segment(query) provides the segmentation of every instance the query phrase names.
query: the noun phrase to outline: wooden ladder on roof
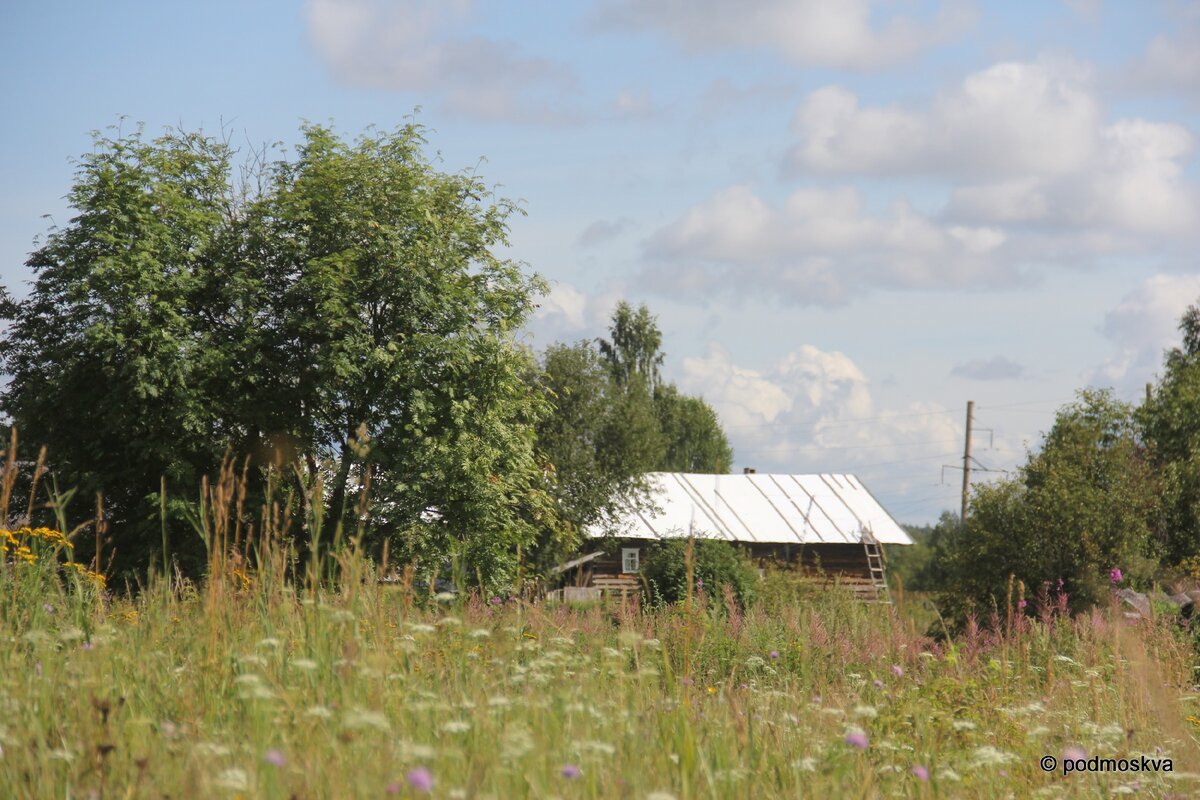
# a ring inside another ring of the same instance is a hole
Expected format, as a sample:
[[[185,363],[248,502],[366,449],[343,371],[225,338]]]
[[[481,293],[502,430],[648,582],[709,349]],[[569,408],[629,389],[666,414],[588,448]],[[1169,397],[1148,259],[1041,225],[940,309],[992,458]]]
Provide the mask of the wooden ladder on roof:
[[[866,556],[871,583],[875,590],[875,603],[891,605],[892,601],[886,579],[881,546],[869,528],[864,528],[862,532],[862,542]]]

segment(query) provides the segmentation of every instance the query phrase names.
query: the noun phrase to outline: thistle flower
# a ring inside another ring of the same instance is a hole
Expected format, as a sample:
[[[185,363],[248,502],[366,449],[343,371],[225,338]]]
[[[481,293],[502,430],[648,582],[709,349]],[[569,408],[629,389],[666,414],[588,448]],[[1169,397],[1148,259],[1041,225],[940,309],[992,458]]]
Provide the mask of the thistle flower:
[[[418,767],[409,771],[406,776],[406,780],[409,786],[418,791],[427,793],[431,791],[433,786],[433,777],[430,771],[424,767]]]
[[[1111,569],[1109,574],[1110,580],[1113,584],[1119,584],[1123,579],[1123,575],[1121,570],[1118,566]]]
[[[891,671],[895,677],[900,678],[904,677],[904,670],[902,666],[898,664],[893,664],[891,667]]]
[[[866,749],[869,745],[869,741],[865,732],[856,730],[847,734],[844,739],[845,743],[850,746],[861,750]]]
[[[264,762],[268,763],[276,767],[282,767],[286,765],[287,760],[284,754],[279,749],[271,748],[266,751],[263,757]]]
[[[929,773],[927,768],[920,764],[912,766],[911,773],[918,779],[922,781],[929,781]]]
[[[582,773],[580,768],[576,765],[572,764],[567,764],[562,767],[561,772],[562,777],[569,779],[575,779],[581,777]]]

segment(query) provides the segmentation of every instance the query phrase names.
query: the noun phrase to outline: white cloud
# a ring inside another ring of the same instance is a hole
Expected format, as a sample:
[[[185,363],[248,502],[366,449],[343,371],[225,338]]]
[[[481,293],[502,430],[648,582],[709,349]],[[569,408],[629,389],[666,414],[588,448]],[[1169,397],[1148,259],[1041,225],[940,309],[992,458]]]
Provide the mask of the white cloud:
[[[868,378],[849,356],[804,344],[769,367],[760,371],[737,365],[727,350],[712,343],[706,356],[683,359],[678,385],[687,392],[702,395],[716,410],[731,441],[739,464],[779,472],[857,472],[870,486],[885,487],[894,496],[934,483],[940,457],[950,458],[961,442],[960,412],[925,403],[892,409],[878,407],[873,399]]]
[[[1092,372],[1090,381],[1095,384],[1114,386],[1126,397],[1137,397],[1145,383],[1151,381],[1160,368],[1164,351],[1179,344],[1178,322],[1186,308],[1200,300],[1200,275],[1154,275],[1124,297],[1118,305],[1106,314],[1101,330],[1117,348],[1116,352]]]
[[[594,294],[588,294],[570,283],[559,281],[553,283],[547,293],[538,298],[537,307],[526,326],[534,344],[541,346],[558,341],[569,341],[599,334],[606,329],[616,305],[622,297],[621,288],[615,286]]]
[[[963,2],[945,2],[932,18],[922,19],[899,15],[892,16],[880,25],[872,21],[872,4],[866,0],[745,0],[739,4],[722,0],[603,0],[596,19],[601,27],[640,30],[659,30],[680,42],[687,51],[698,52],[721,49],[767,47],[796,62],[862,69],[875,68],[906,59],[929,47],[951,40],[969,26],[976,16],[972,6]]]
[[[1031,63],[1004,62],[968,76],[957,86],[936,96],[925,108],[863,107],[855,95],[842,87],[828,87],[812,93],[797,110],[793,125],[798,141],[788,156],[791,168],[819,173],[932,176],[954,181],[947,216],[979,224],[1032,224],[1079,228],[1094,226],[1136,233],[1188,233],[1196,227],[1198,206],[1195,188],[1184,179],[1184,169],[1194,150],[1194,137],[1181,125],[1136,119],[1104,120],[1102,105],[1092,89],[1088,70],[1072,62],[1043,61]]]
[[[893,174],[1007,175],[1014,172],[1048,174],[1073,171],[1087,164],[1096,148],[1100,106],[1087,90],[1082,69],[1067,65],[1001,63],[969,76],[957,87],[936,97],[928,108],[915,110],[896,106],[862,108],[854,94],[840,87],[828,87],[812,93],[797,111],[793,126],[800,140],[791,153],[792,164],[809,170],[844,173]]]
[[[932,288],[1012,284],[1022,277],[1004,257],[1006,235],[998,228],[986,226],[945,225],[919,213],[905,203],[896,203],[884,215],[868,212],[862,195],[854,188],[796,190],[780,207],[772,207],[747,186],[737,186],[720,191],[650,237],[643,246],[652,264],[648,277],[659,289],[697,293],[725,291],[743,295],[756,293],[800,305],[835,305],[847,302],[857,293],[878,286],[897,288]]]
[[[308,25],[310,38],[339,80],[350,85],[433,93],[449,111],[467,117],[520,122],[559,123],[574,121],[574,115],[564,110],[563,101],[574,84],[571,70],[564,64],[523,54],[516,44],[464,33],[474,8],[473,0],[404,0],[398,3],[381,0],[308,0]]]

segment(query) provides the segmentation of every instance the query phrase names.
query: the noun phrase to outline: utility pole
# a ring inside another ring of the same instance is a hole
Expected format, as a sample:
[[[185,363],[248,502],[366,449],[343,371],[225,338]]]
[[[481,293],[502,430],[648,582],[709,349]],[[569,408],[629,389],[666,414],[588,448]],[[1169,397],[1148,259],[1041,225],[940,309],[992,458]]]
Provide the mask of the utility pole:
[[[971,463],[971,437],[972,433],[974,401],[968,401],[966,411],[965,443],[963,461],[963,477],[960,522],[965,526],[968,505]]]

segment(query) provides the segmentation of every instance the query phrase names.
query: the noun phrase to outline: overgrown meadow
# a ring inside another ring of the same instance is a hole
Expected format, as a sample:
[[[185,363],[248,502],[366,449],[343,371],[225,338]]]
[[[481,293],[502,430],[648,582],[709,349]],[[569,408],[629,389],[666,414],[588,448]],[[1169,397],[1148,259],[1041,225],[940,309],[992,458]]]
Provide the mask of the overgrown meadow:
[[[1072,619],[1060,613],[1061,598],[1044,598],[1038,617],[1001,612],[948,644],[929,640],[907,616],[909,600],[894,608],[860,604],[837,592],[812,593],[784,574],[769,576],[758,603],[746,611],[699,592],[683,606],[647,612],[630,606],[552,607],[505,597],[432,597],[408,583],[382,584],[352,543],[325,564],[327,579],[290,582],[279,568],[286,554],[263,546],[254,569],[236,557],[222,561],[203,584],[153,578],[135,594],[103,585],[86,571],[69,567],[70,541],[12,531],[0,576],[3,646],[0,653],[0,793],[7,797],[262,797],[266,798],[421,797],[505,798],[1014,797],[1194,796],[1200,789],[1194,728],[1200,697],[1192,688],[1194,655],[1170,622],[1129,624],[1113,610]],[[1043,773],[1039,759],[1062,755],[1124,757],[1146,754],[1172,759],[1173,773],[1090,774]]]

